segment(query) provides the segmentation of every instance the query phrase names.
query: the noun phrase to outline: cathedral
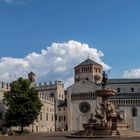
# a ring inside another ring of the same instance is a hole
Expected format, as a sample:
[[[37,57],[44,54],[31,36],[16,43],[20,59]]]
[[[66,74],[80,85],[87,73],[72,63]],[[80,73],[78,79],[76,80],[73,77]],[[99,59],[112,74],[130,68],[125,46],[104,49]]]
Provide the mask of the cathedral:
[[[36,75],[32,72],[28,73],[28,78],[31,82],[34,87],[38,90],[38,95],[43,105],[40,114],[33,124],[25,128],[32,132],[37,132],[60,131],[66,131],[83,130],[83,123],[87,123],[87,119],[88,120],[91,113],[95,116],[95,109],[98,105],[99,102],[95,95],[95,91],[100,88],[100,84],[102,80],[103,69],[102,65],[88,58],[84,61],[74,67],[74,84],[69,87],[64,91],[64,85],[61,81],[49,82],[41,83],[37,85],[35,81]],[[117,111],[121,112],[123,116],[125,121],[128,125],[130,130],[136,131],[140,131],[140,79],[108,79],[107,86],[112,89],[116,90],[116,96],[111,97],[110,100],[115,106]],[[6,108],[3,101],[3,93],[10,90],[9,84],[2,82],[0,84],[0,125],[5,117]]]
[[[84,61],[78,65],[74,68],[75,73],[74,77],[75,81],[75,83],[68,88],[67,91],[67,114],[68,118],[67,119],[68,127],[68,131],[77,130],[82,130],[83,128],[82,124],[87,122],[88,119],[91,113],[95,116],[95,108],[98,106],[97,101],[95,94],[95,89],[96,91],[100,87],[99,83],[101,83],[103,70],[103,67],[99,64],[88,58],[88,59]],[[107,86],[112,89],[116,90],[117,94],[114,96],[110,98],[111,102],[115,104],[116,109],[123,114],[124,119],[127,124],[128,122],[129,129],[136,131],[140,131],[140,83],[140,79],[110,79],[108,80],[108,84]]]

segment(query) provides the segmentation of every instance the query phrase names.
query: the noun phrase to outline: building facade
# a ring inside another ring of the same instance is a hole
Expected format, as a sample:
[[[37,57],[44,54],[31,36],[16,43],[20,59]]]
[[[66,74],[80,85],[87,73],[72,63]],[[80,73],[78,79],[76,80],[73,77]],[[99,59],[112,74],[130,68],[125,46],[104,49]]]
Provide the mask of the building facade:
[[[68,124],[68,131],[78,130],[82,130],[83,128],[82,124],[87,122],[88,118],[90,114],[91,113],[95,114],[96,100],[95,94],[95,90],[98,88],[97,83],[100,83],[102,78],[103,67],[99,64],[94,61],[90,60],[92,59],[88,59],[77,65],[74,69],[75,73],[74,78],[75,79],[75,83],[67,89],[67,112],[68,120],[67,118]]]
[[[28,75],[28,79],[31,81],[32,85],[33,86],[38,90],[39,94],[40,95],[38,95],[40,99],[42,104],[43,104],[40,115],[39,115],[37,120],[29,127],[28,128],[30,131],[35,132],[39,132],[56,131],[61,129],[61,127],[60,122],[58,118],[59,118],[59,111],[58,107],[63,101],[64,103],[65,98],[64,91],[64,84],[60,81],[55,81],[53,84],[52,82],[46,83],[39,83],[39,85],[36,85],[35,82],[35,74],[32,72],[31,71]]]
[[[75,73],[74,77],[75,81],[75,83],[67,89],[67,112],[68,120],[67,118],[68,124],[68,131],[78,130],[82,130],[83,128],[82,124],[87,122],[88,119],[91,113],[95,116],[95,108],[98,106],[95,94],[95,89],[96,91],[99,87],[100,89],[99,83],[101,82],[103,69],[101,65],[89,59],[87,59],[74,68]],[[123,114],[125,122],[129,124],[129,129],[136,131],[140,131],[140,83],[140,79],[109,79],[108,82],[108,87],[116,90],[117,93],[116,96],[110,98],[110,99],[115,105],[117,110],[121,112]]]
[[[58,106],[64,102],[65,101],[64,88],[64,84],[60,81],[55,81],[53,84],[52,82],[40,84],[38,85],[35,84],[36,75],[32,72],[31,71],[28,75],[28,79],[30,80],[32,84],[31,85],[35,87],[38,91],[38,95],[40,100],[43,105],[41,109],[41,111],[38,117],[35,121],[33,121],[35,122],[28,127],[25,128],[32,132],[44,132],[61,130],[62,128],[60,124],[59,118],[59,111]],[[10,90],[10,86],[8,83],[0,82],[0,125],[1,125],[0,127],[2,127],[3,122],[5,118],[6,107],[4,103],[3,98],[4,92],[8,91]],[[20,129],[17,127],[12,128],[16,130]],[[63,112],[66,116],[66,109],[65,107],[65,112]],[[62,112],[61,115],[62,117]],[[66,118],[65,119],[66,121]]]
[[[109,85],[107,85],[111,88],[115,89],[117,91],[117,95],[111,98],[110,100],[114,103],[118,110],[124,114],[124,120],[128,123],[129,127],[129,129],[136,131],[139,131],[140,129],[140,79],[111,79],[108,81]]]
[[[9,84],[4,82],[0,82],[0,124],[3,124],[3,120],[5,119],[5,115],[6,109],[3,98],[4,94],[4,92],[5,92],[10,90],[10,85]]]

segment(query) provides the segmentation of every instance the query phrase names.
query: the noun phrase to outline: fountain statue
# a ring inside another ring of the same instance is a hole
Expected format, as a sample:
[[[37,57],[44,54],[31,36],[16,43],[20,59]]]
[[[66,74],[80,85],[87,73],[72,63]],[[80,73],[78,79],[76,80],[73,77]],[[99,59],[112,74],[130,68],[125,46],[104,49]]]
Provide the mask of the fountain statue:
[[[116,91],[108,87],[107,88],[108,77],[106,73],[104,72],[103,72],[101,84],[101,88],[95,91],[95,94],[97,98],[99,98],[100,101],[97,106],[95,110],[95,119],[93,119],[93,114],[90,114],[90,117],[87,122],[83,124],[84,129],[83,131],[79,131],[76,133],[72,135],[75,137],[107,137],[120,135],[120,131],[119,133],[120,128],[128,128],[128,126],[124,121],[123,115],[120,114],[120,112],[116,111],[116,109],[112,102],[108,99],[112,96],[114,96],[116,95]]]
[[[103,75],[101,85],[102,83],[102,88],[105,88],[107,84],[108,77],[106,73],[104,72],[106,71],[103,71]]]

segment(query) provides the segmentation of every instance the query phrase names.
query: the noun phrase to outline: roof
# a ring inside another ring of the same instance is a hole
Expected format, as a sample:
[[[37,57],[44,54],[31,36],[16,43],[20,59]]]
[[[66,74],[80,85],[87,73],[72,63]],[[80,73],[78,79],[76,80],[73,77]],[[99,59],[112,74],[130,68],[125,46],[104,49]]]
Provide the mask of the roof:
[[[71,94],[78,93],[84,93],[93,92],[99,87],[93,82],[88,80],[82,79],[84,80],[80,80],[80,81],[75,83],[71,86],[67,88],[68,95],[70,92]]]
[[[64,102],[60,104],[59,103],[58,107],[66,107],[67,106],[67,102]]]
[[[88,58],[87,60],[86,58],[86,60],[82,62],[78,65],[75,67],[86,65],[97,65],[102,67],[103,66],[98,63]]]
[[[27,75],[35,75],[32,71]]]
[[[108,79],[108,84],[140,84],[140,78],[123,78],[121,79]]]
[[[140,93],[117,93],[116,96],[112,96],[111,99],[140,99]]]

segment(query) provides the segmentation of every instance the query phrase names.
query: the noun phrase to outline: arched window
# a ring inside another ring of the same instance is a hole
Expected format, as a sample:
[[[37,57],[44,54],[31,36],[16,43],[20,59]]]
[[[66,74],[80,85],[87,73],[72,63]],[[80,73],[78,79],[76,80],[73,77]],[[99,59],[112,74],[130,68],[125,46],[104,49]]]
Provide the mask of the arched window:
[[[137,108],[133,107],[132,110],[132,117],[136,117],[137,115]]]

